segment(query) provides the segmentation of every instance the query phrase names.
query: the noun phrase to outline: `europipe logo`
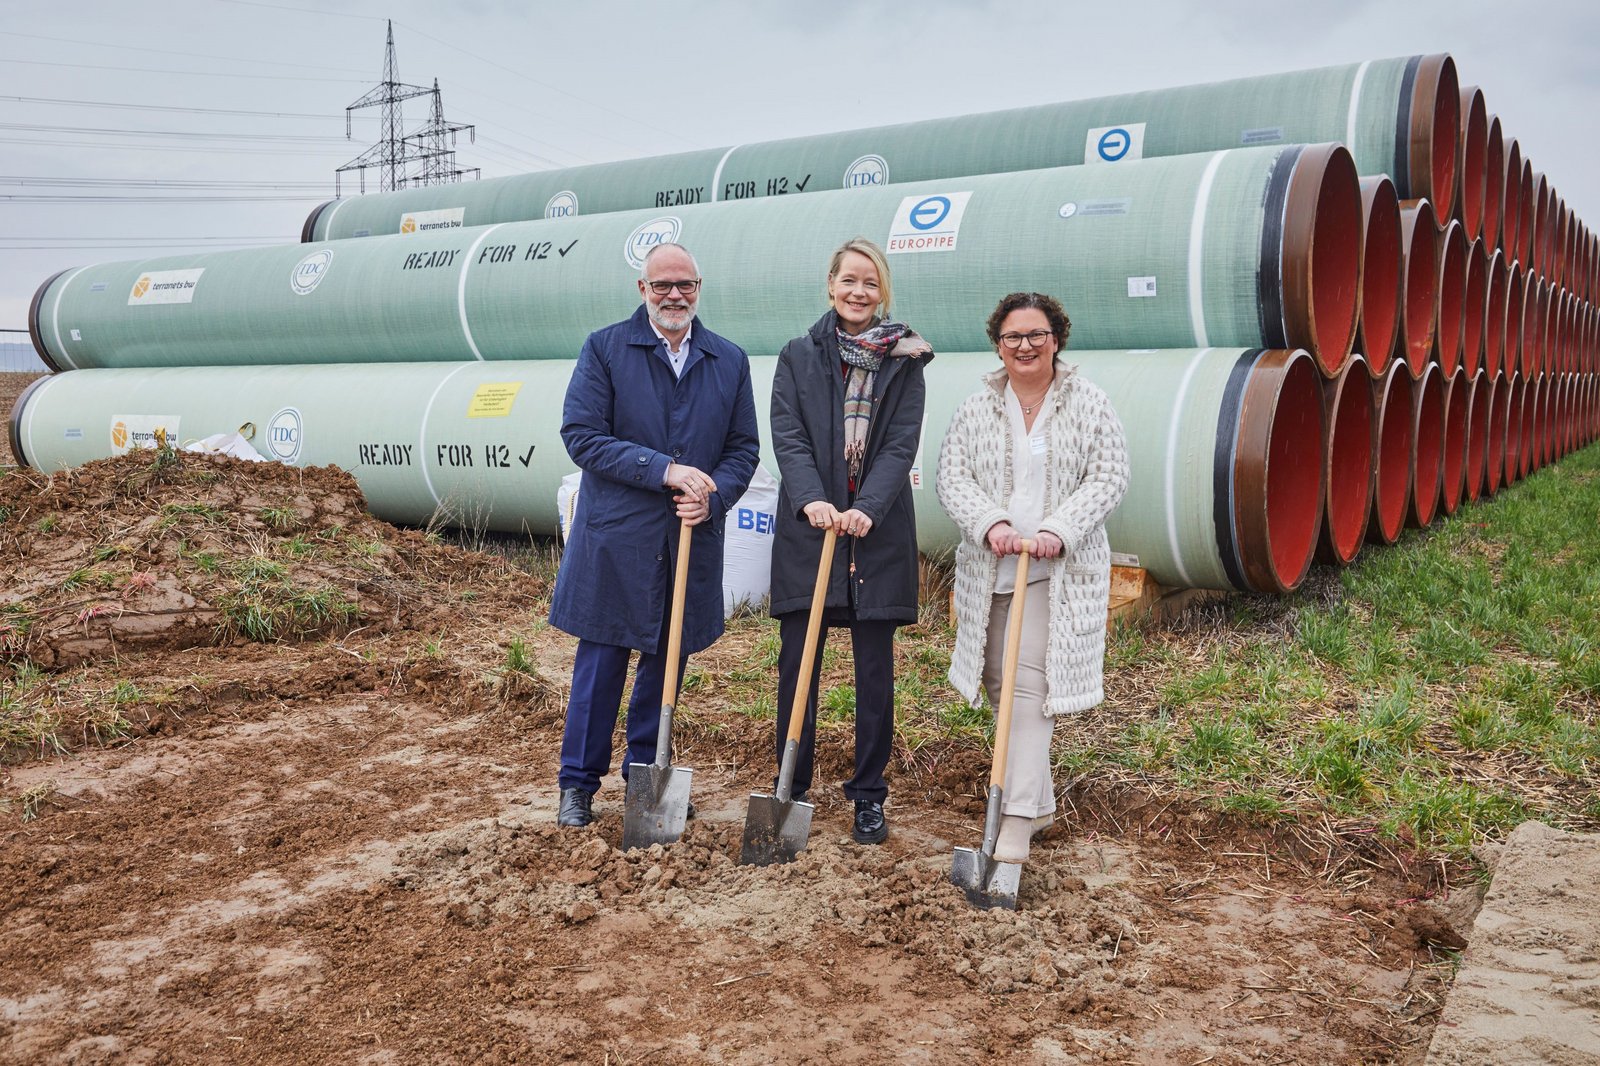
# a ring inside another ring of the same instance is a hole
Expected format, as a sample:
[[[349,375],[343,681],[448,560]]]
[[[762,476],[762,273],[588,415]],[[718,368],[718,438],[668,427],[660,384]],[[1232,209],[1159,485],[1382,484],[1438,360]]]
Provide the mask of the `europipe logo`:
[[[627,238],[625,244],[625,255],[629,263],[636,269],[643,270],[645,258],[652,249],[662,244],[678,242],[682,227],[681,220],[673,216],[662,216],[642,223]]]
[[[300,456],[303,439],[302,415],[296,408],[286,407],[275,413],[267,424],[266,443],[271,456],[285,464],[293,465]]]
[[[867,154],[860,157],[850,164],[844,175],[843,188],[848,189],[883,186],[889,183],[888,163],[880,156],[875,154]]]
[[[308,295],[316,288],[326,274],[333,259],[333,250],[323,249],[307,256],[298,263],[291,274],[291,288],[297,295]]]
[[[578,199],[576,193],[570,190],[564,190],[549,198],[543,215],[548,219],[571,217],[579,214]]]

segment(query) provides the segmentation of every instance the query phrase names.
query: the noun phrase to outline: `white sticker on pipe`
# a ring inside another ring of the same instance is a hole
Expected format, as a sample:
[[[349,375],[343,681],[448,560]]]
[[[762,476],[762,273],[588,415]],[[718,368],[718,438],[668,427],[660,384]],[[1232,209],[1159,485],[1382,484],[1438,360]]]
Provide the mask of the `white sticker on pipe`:
[[[426,211],[408,212],[401,215],[398,232],[402,234],[420,233],[463,228],[465,207],[453,207]]]
[[[1157,278],[1153,276],[1127,277],[1128,297],[1133,298],[1153,297],[1157,295]]]
[[[1087,131],[1084,152],[1084,163],[1089,164],[1113,163],[1141,159],[1146,123],[1129,123],[1120,125],[1094,128]]]
[[[971,191],[904,197],[892,221],[885,249],[888,254],[909,253],[944,252],[955,250],[962,219]]]

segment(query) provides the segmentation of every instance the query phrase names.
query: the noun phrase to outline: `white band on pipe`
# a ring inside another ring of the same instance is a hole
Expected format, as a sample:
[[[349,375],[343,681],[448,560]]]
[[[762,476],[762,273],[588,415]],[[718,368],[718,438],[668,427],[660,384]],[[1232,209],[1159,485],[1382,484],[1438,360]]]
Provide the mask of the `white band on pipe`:
[[[1215,153],[1207,164],[1200,181],[1191,222],[1188,251],[1188,284],[1189,306],[1195,346],[1204,347],[1208,345],[1205,317],[1203,285],[1203,258],[1205,222],[1209,198],[1215,175],[1224,157],[1229,153],[1225,150]]]
[[[1365,75],[1372,61],[1368,60],[1361,63],[1358,68],[1352,86],[1347,121],[1345,144],[1354,156],[1356,150],[1357,122],[1360,95]]]
[[[29,398],[29,404],[25,413],[26,425],[23,433],[26,443],[26,457],[31,465],[36,469],[44,469],[39,463],[37,453],[34,448],[32,433],[35,413],[37,409],[36,400],[63,378],[59,375],[53,375],[37,387],[37,391],[33,392]]]
[[[419,465],[424,478],[425,485],[437,508],[443,504],[431,482],[426,455],[426,437],[432,408],[437,397],[451,378],[473,364],[463,363],[441,379],[426,403],[419,430],[418,447],[421,461]]]
[[[720,201],[721,174],[727,161],[732,154],[740,145],[735,145],[727,150],[720,159],[715,169],[712,180],[713,194],[711,198],[712,202]]]
[[[52,309],[52,328],[61,358],[67,363],[69,369],[79,369],[78,365],[74,362],[67,351],[67,345],[61,334],[59,323],[59,307],[66,288],[70,281],[88,267],[80,267],[75,269],[63,279],[57,288],[57,292]]]
[[[325,236],[332,231],[333,221],[338,212],[351,198],[345,198],[341,196],[336,199],[334,206],[327,215],[323,227],[323,240],[331,239]],[[314,222],[312,237],[316,241],[315,226]]]
[[[465,304],[465,293],[468,271],[474,255],[487,237],[497,229],[506,224],[501,223],[490,226],[483,231],[471,247],[461,269],[458,284],[458,312],[461,328],[467,343],[477,361],[485,360],[475,343],[468,320]]]
[[[1186,409],[1186,398],[1193,377],[1200,364],[1214,349],[1208,347],[1197,353],[1186,368],[1173,401],[1164,471],[1168,539],[1174,566],[1182,579],[1183,587],[1192,587],[1192,581],[1184,563],[1178,529],[1176,499],[1179,423]]]

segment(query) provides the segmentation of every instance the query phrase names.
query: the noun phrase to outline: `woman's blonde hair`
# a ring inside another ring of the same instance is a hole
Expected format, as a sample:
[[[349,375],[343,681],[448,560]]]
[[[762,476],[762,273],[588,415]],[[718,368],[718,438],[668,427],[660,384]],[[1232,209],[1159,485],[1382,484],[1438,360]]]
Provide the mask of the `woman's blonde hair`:
[[[888,318],[892,296],[890,270],[883,252],[875,243],[863,237],[856,237],[844,243],[832,254],[827,276],[829,282],[836,278],[841,268],[843,257],[850,252],[861,254],[872,262],[878,274],[880,297],[878,308],[878,317]],[[827,293],[831,305],[832,293]]]

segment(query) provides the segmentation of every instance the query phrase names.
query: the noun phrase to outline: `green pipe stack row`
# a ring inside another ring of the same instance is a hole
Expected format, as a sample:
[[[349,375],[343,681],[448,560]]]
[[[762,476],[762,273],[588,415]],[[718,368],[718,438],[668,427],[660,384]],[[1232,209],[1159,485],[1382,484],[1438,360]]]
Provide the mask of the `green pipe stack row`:
[[[682,241],[697,254],[707,279],[700,310],[710,325],[751,350],[763,393],[773,353],[823,308],[822,264],[842,240],[862,234],[885,246],[895,273],[896,311],[944,352],[933,365],[919,491],[919,535],[925,550],[950,547],[955,533],[930,496],[939,439],[950,413],[994,360],[981,327],[999,294],[1029,288],[1060,295],[1074,320],[1072,360],[1111,394],[1133,441],[1134,485],[1110,527],[1114,549],[1135,556],[1165,585],[1286,592],[1308,569],[1326,494],[1323,377],[1334,379],[1352,350],[1361,298],[1361,175],[1388,174],[1402,197],[1433,199],[1489,236],[1487,181],[1461,181],[1482,101],[1462,92],[1449,56],[1416,56],[1278,75],[335,201],[313,211],[298,246],[97,265],[61,273],[39,288],[29,320],[37,349],[61,373],[24,394],[10,420],[15,454],[44,469],[114,452],[165,418],[179,440],[254,424],[262,452],[289,463],[337,462],[356,472],[375,514],[408,523],[453,516],[503,529],[553,529],[555,481],[572,468],[557,438],[566,373],[587,332],[631,313],[641,257],[661,241]],[[1594,240],[1540,185],[1541,207],[1524,233],[1522,204],[1497,216],[1494,236],[1508,249],[1538,250],[1573,288],[1549,304],[1588,335],[1567,341],[1586,383],[1592,382]],[[344,399],[356,391],[372,400],[354,413]]]

